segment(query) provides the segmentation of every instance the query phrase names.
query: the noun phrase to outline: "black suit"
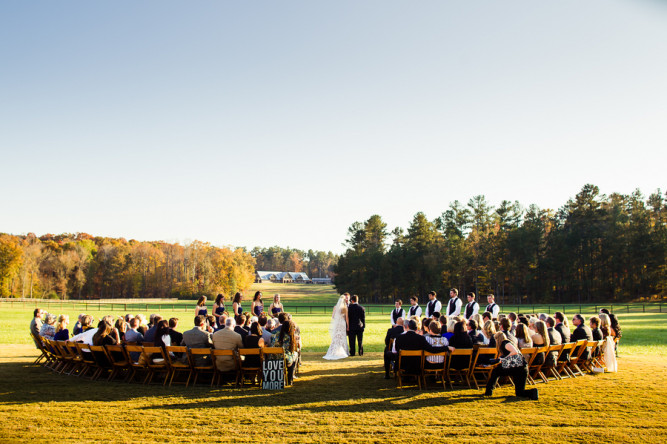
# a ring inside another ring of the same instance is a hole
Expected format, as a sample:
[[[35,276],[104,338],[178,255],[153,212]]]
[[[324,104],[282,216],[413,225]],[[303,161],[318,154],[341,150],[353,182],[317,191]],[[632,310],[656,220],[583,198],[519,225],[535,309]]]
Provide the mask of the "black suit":
[[[348,307],[348,318],[349,324],[348,329],[348,335],[350,356],[355,356],[356,349],[354,344],[358,343],[360,354],[363,354],[363,334],[365,327],[365,309],[357,303],[351,303]]]
[[[234,331],[240,335],[242,339],[249,335],[249,333],[246,329],[242,327],[237,325],[236,327],[235,325]]]
[[[398,353],[402,350],[424,350],[434,353],[445,352],[449,347],[434,347],[427,341],[425,337],[418,334],[414,331],[409,330],[404,334],[400,335],[396,338],[395,343],[397,354],[396,366],[398,363]],[[421,363],[421,358],[417,357],[405,357],[402,362],[403,363],[402,367],[409,373],[416,374],[420,373]]]
[[[601,329],[599,328],[595,328],[597,329],[592,330],[592,335],[593,341],[599,341],[603,339],[603,335]]]
[[[570,336],[571,336],[569,328],[562,323],[557,323],[554,329],[561,334],[562,344],[566,344],[570,342]],[[563,351],[559,360],[562,361],[568,361],[569,363],[569,359],[570,353],[567,351]]]
[[[593,336],[590,328],[582,323],[573,331],[570,338],[572,343],[580,340],[584,340],[593,341]],[[588,349],[586,346],[586,350],[582,352],[581,359],[586,360],[588,359],[590,354]],[[572,351],[575,357],[578,353],[578,348]]]
[[[385,339],[384,362],[385,374],[388,378],[391,362],[396,360],[396,355],[391,351],[390,344],[391,340],[396,338],[404,332],[403,326],[394,326],[396,327],[389,328],[386,334]]]

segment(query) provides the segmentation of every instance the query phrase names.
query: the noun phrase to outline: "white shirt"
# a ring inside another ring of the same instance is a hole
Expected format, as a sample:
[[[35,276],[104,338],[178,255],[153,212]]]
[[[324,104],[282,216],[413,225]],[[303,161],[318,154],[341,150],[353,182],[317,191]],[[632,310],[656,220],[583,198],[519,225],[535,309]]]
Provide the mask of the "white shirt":
[[[398,315],[396,319],[397,321],[400,317],[401,318],[405,317],[405,312],[402,307],[398,309]],[[396,325],[396,323],[394,320],[393,316],[397,309],[395,308],[390,314],[390,321],[392,326]]]
[[[470,319],[473,315],[478,314],[479,310],[479,304],[475,301],[472,302],[467,304],[465,309],[464,311],[464,315],[467,314],[468,307],[472,305],[472,313],[470,317],[467,317],[467,319]]]
[[[486,310],[487,311],[488,311],[492,314],[492,318],[497,319],[499,315],[500,308],[499,305],[494,302],[491,310],[489,310],[489,306],[492,304],[487,305]]]
[[[75,342],[82,342],[88,345],[93,345],[93,337],[95,333],[96,333],[98,329],[97,328],[93,328],[74,336],[69,339],[70,341]]]
[[[448,301],[447,310],[447,316],[456,316],[460,315],[462,306],[462,302],[460,298],[456,297],[452,298],[451,297],[449,303]],[[450,313],[450,308],[451,300],[454,299],[455,301],[455,306],[453,312]]]
[[[407,314],[408,318],[412,316],[410,311],[414,311],[414,316],[416,316],[419,318],[421,318],[422,314],[422,309],[419,305],[415,305],[415,306],[411,306],[409,310],[408,308]],[[414,308],[413,307],[416,309],[412,310]]]
[[[442,305],[440,301],[436,299],[433,301],[429,301],[426,306],[426,317],[431,318],[434,312],[442,312]],[[429,309],[431,302],[435,302],[435,306],[433,310],[431,312]]]

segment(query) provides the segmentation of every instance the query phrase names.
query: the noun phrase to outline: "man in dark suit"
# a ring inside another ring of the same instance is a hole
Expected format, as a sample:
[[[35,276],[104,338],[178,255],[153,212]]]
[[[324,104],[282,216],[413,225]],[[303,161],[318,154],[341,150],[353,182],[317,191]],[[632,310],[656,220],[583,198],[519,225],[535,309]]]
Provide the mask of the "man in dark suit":
[[[555,324],[555,320],[553,317],[549,316],[546,321],[548,327],[547,331],[550,341],[550,345],[562,345],[562,337],[560,333],[554,329]]]
[[[554,328],[561,336],[562,344],[566,344],[570,342],[570,338],[571,334],[568,326],[564,324],[565,318],[564,314],[561,312],[555,312],[554,316],[556,323]],[[570,352],[564,350],[559,359],[559,361],[569,361]]]
[[[174,317],[169,319],[169,337],[170,335],[172,345],[180,345],[183,340],[183,334],[175,330],[178,328],[178,323],[179,319]]]
[[[434,347],[427,341],[425,337],[416,333],[417,328],[417,323],[413,320],[409,320],[407,323],[408,328],[406,332],[396,337],[395,341],[396,355],[396,367],[398,364],[398,355],[401,350],[425,350],[434,353],[446,352],[449,347]],[[405,357],[402,361],[402,365],[403,369],[412,374],[417,374],[420,372],[421,360],[419,357]]]
[[[396,325],[388,329],[385,338],[384,362],[385,374],[385,379],[390,379],[390,370],[391,362],[396,361],[396,354],[392,352],[391,342],[397,337],[405,332],[404,325],[404,318],[399,318],[396,323]]]
[[[582,315],[576,314],[573,318],[573,323],[576,327],[572,333],[570,339],[571,342],[575,342],[580,340],[584,340],[593,341],[593,337],[591,329],[587,326],[584,319]],[[588,348],[586,347],[581,356],[581,359],[586,360],[588,359],[590,354]],[[575,357],[578,353],[578,348],[572,351]]]
[[[357,295],[352,295],[350,298],[350,304],[348,308],[348,327],[347,325],[350,355],[351,356],[355,356],[355,344],[358,343],[359,349],[359,356],[363,355],[363,334],[365,327],[365,309],[357,303],[358,299]]]

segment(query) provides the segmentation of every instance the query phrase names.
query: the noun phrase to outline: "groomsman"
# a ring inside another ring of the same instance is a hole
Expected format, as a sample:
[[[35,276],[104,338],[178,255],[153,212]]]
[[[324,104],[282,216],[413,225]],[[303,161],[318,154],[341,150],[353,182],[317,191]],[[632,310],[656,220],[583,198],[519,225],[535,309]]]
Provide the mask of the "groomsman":
[[[458,291],[455,287],[450,290],[450,300],[448,304],[447,315],[449,317],[455,316],[459,316],[461,312],[462,306],[462,301],[458,297]]]
[[[441,312],[442,304],[437,299],[437,293],[434,291],[432,291],[428,294],[429,300],[426,307],[426,317],[431,318],[435,312]]]
[[[465,312],[465,318],[469,320],[473,315],[478,314],[479,310],[479,305],[475,300],[475,294],[474,292],[470,292],[465,296],[467,296],[468,304],[466,305]]]
[[[487,296],[488,306],[487,304],[485,312],[486,311],[492,314],[492,319],[497,319],[499,315],[500,308],[499,307],[495,302],[495,298],[493,294],[491,294]]]
[[[406,317],[405,316],[405,312],[403,308],[402,307],[402,300],[398,299],[395,303],[395,308],[391,313],[391,325],[394,326],[397,324],[398,319]]]
[[[408,317],[416,316],[421,319],[422,314],[422,310],[420,306],[418,304],[418,297],[413,295],[410,299],[411,306],[408,311]]]

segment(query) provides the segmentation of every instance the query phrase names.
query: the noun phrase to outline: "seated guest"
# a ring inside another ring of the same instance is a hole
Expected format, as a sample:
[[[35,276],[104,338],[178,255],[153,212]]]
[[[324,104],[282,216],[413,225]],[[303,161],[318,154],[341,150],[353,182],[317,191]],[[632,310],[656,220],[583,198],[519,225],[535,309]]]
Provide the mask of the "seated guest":
[[[471,338],[473,343],[473,345],[478,344],[484,344],[484,334],[478,329],[478,325],[476,321],[472,319],[470,319],[467,324],[467,331]]]
[[[69,331],[67,327],[69,323],[69,316],[61,314],[58,318],[55,330],[54,340],[59,341],[67,341],[69,338]]]
[[[494,336],[496,332],[495,324],[492,320],[487,320],[484,324],[482,331],[485,337],[484,345],[488,347],[496,347]]]
[[[504,317],[499,320],[500,332],[504,333],[507,339],[517,345],[517,339],[514,333],[516,326],[513,327],[512,323],[509,317]],[[511,316],[514,313],[510,313]]]
[[[547,327],[547,331],[549,338],[549,343],[552,345],[562,345],[562,337],[560,333],[554,328],[556,323],[555,319],[549,316],[546,321]]]
[[[144,336],[146,333],[148,329],[146,318],[143,314],[138,314],[134,317],[138,319],[139,323],[137,330],[139,332]]]
[[[468,333],[465,320],[462,320],[455,323],[452,337],[449,340],[449,347],[455,349],[473,349],[473,344],[472,339]],[[470,362],[470,356],[452,356],[450,366],[455,369],[463,369],[469,366]]]
[[[183,334],[177,331],[179,319],[175,317],[171,317],[168,322],[169,328],[169,333],[171,340],[171,345],[181,345],[183,338]]]
[[[441,326],[441,330],[445,329],[445,328],[448,324],[448,320],[447,316],[443,315],[441,315],[439,319],[439,322]]]
[[[431,346],[436,347],[447,347],[449,344],[446,338],[442,337],[441,332],[441,324],[437,321],[433,321],[429,323],[429,334],[423,336]],[[424,364],[425,368],[435,368],[442,367],[442,363],[444,362],[444,356],[427,356]]]
[[[516,330],[517,324],[518,316],[515,312],[511,312],[508,314],[508,318],[510,322],[510,328],[506,330],[514,335]],[[512,339],[508,337],[509,340],[513,340]],[[505,333],[506,335],[507,337],[507,333]]]
[[[533,344],[533,346],[538,348],[547,347],[550,345],[548,332],[547,329],[547,325],[544,321],[538,320],[535,324],[535,332],[531,337]],[[534,364],[538,365],[544,363],[545,357],[545,353],[538,353],[533,362]]]
[[[596,316],[594,316],[589,319],[589,326],[591,330],[593,341],[599,341],[603,339],[603,334],[600,328],[600,320],[601,319]]]
[[[212,336],[214,349],[238,351],[239,348],[243,348],[243,340],[240,334],[235,331],[236,323],[232,317],[225,320],[225,328],[217,331]],[[236,364],[233,356],[216,356],[216,365],[218,370],[222,372],[230,371],[236,369]]]
[[[209,333],[213,333],[216,331],[217,327],[217,322],[216,318],[212,315],[207,315],[206,318],[207,330]]]
[[[123,339],[125,343],[135,343],[139,345],[143,344],[143,336],[138,330],[141,321],[138,317],[134,317],[130,322],[130,326],[126,331]]]
[[[235,327],[233,328],[235,332],[239,334],[243,338],[245,337],[250,333],[244,329],[243,326],[245,324],[246,320],[246,316],[242,314],[241,315],[237,315],[235,319]]]
[[[104,320],[100,320],[96,332],[93,336],[93,345],[97,346],[116,345],[117,341],[113,334],[114,327],[109,323]],[[93,352],[99,365],[103,367],[109,367],[110,365],[109,361],[105,353],[101,352]]]
[[[478,329],[480,332],[481,334],[481,326],[483,325],[482,316],[481,314],[477,313],[478,314],[474,314],[471,318],[473,320],[477,323]]]
[[[123,342],[124,340],[124,336],[127,331],[128,326],[123,317],[119,317],[116,321],[115,324],[115,328],[118,333],[120,341],[118,342]]]
[[[262,336],[265,344],[271,344],[271,339],[272,334],[271,332],[274,328],[274,324],[277,323],[277,319],[269,318],[264,316],[259,318],[258,322],[262,328]]]
[[[172,344],[172,340],[170,335],[169,322],[165,319],[161,319],[157,324],[157,328],[155,336],[155,346],[161,347],[166,353],[166,347],[170,347]],[[154,354],[151,358],[156,362],[160,362],[154,360],[158,359],[162,359],[159,354]]]
[[[419,332],[422,336],[429,334],[429,326],[430,322],[438,322],[430,318],[424,318],[421,323],[421,328]]]
[[[211,341],[211,335],[205,331],[205,316],[195,316],[194,321],[194,327],[190,330],[183,332],[183,342],[180,344],[189,348],[210,348],[212,344]],[[206,366],[209,362],[209,357],[204,355],[196,355],[196,360],[195,364],[198,366]]]
[[[265,344],[262,335],[263,332],[261,327],[257,321],[251,324],[250,330],[250,334],[246,336],[243,340],[243,344],[244,348],[257,349],[264,347]],[[245,367],[260,367],[260,359],[259,355],[251,355],[247,356],[242,364]]]
[[[528,348],[533,348],[532,335],[528,326],[523,323],[519,323],[516,329],[516,333],[517,343],[519,349]]]
[[[155,336],[157,329],[157,324],[162,320],[161,316],[157,314],[153,314],[152,317],[152,323],[153,325],[148,329],[144,335],[144,342],[156,343],[155,342]]]
[[[398,363],[398,356],[401,350],[425,350],[434,353],[439,353],[447,350],[447,347],[438,347],[432,346],[424,336],[420,336],[416,332],[418,328],[416,321],[410,319],[407,323],[407,332],[396,337],[394,345],[395,344],[397,360],[395,364],[396,366]],[[406,357],[401,360],[403,369],[412,374],[420,374],[421,364],[421,359],[418,357]]]
[[[562,312],[555,312],[554,316],[555,322],[556,320],[555,330],[559,332],[561,336],[561,343],[564,344],[571,342],[570,339],[571,334],[567,322],[567,320]]]
[[[56,319],[55,315],[46,313],[45,321],[40,330],[39,335],[48,339],[53,340],[56,332],[55,329],[55,323]]]
[[[30,331],[36,340],[37,340],[40,335],[41,328],[43,325],[43,320],[42,320],[44,313],[40,308],[34,308],[34,316],[30,323]]]
[[[292,385],[293,383],[295,367],[298,361],[297,339],[295,335],[296,333],[296,327],[293,321],[287,320],[281,327],[280,332],[274,345],[279,346],[283,348],[287,367],[287,385]]]
[[[82,327],[82,322],[83,318],[85,315],[85,313],[82,313],[78,315],[77,321],[74,325],[72,335],[77,335],[83,332]]]
[[[454,334],[454,328],[456,324],[456,320],[452,318],[448,321],[447,326],[447,331],[442,333],[442,336],[446,338],[449,342]]]
[[[488,321],[492,321],[492,314],[489,312],[485,312],[481,315],[483,323],[485,323]]]
[[[573,324],[576,328],[572,333],[570,337],[570,342],[575,342],[581,340],[586,340],[593,341],[592,333],[589,327],[585,323],[584,317],[579,314],[575,314],[573,318]],[[582,353],[581,357],[584,361],[589,358],[589,352],[586,346],[586,350]],[[575,357],[578,353],[578,348],[575,348],[572,353]]]
[[[546,320],[548,317],[549,316],[545,313],[539,313],[537,317],[538,319],[539,320],[543,320],[541,321],[546,322]]]
[[[434,311],[430,319],[437,320],[439,320],[441,313],[437,311]]]
[[[612,328],[611,330],[610,316],[604,313],[601,313],[599,317],[600,319],[600,331],[602,332],[603,338],[604,340],[608,336],[612,336],[612,339],[615,335],[615,333]]]
[[[502,365],[497,365],[493,370],[487,382],[485,396],[491,396],[498,380],[502,376],[508,376],[512,379],[515,389],[515,395],[519,397],[525,397],[534,400],[538,400],[538,389],[533,389],[525,390],[528,371],[527,365],[524,358],[522,365],[512,368],[503,368]],[[500,332],[495,335],[499,357],[505,358],[521,354],[519,349],[506,337],[504,333]]]
[[[384,362],[385,375],[385,379],[390,379],[390,371],[391,363],[395,361],[396,359],[393,346],[391,346],[393,340],[395,341],[396,337],[404,333],[404,318],[399,318],[396,322],[396,324],[387,330],[385,337]]]

